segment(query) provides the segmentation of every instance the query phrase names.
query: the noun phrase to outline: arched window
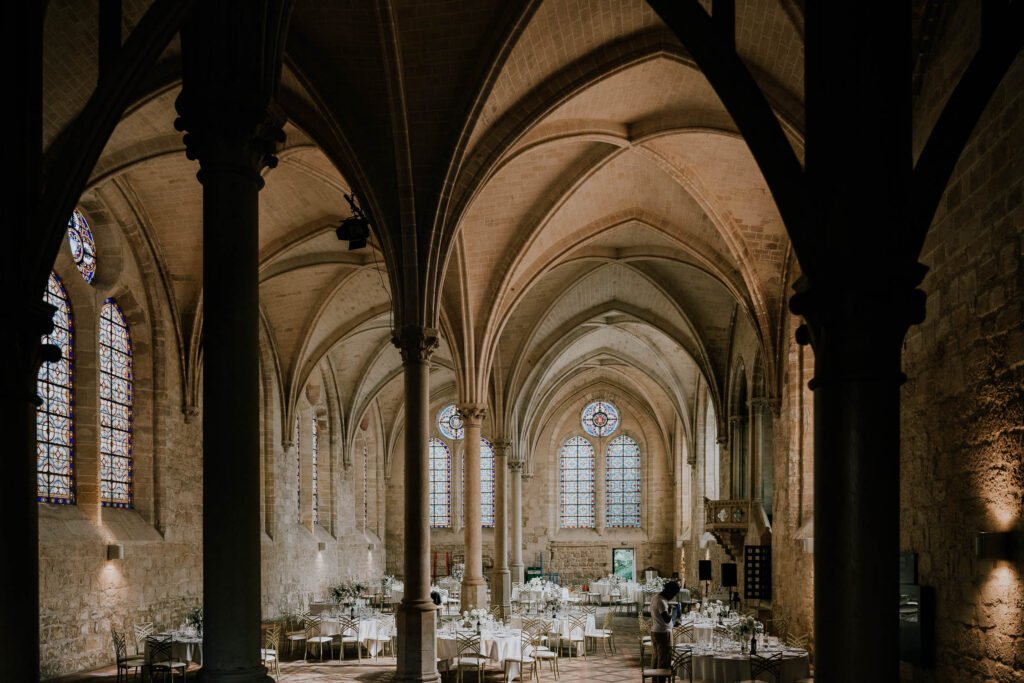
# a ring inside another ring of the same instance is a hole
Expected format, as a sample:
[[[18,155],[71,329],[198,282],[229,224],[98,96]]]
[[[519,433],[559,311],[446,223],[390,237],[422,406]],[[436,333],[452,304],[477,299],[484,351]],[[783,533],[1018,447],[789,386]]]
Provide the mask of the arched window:
[[[619,422],[619,412],[613,404],[601,400],[588,404],[581,413],[581,426],[588,435],[596,437],[603,437],[611,435],[617,429]]]
[[[314,524],[319,524],[319,506],[318,483],[318,451],[319,445],[318,422],[316,416],[313,416],[311,424],[311,460],[312,482],[311,486],[312,504],[312,520]]]
[[[43,301],[56,307],[53,319],[54,328],[51,334],[42,336],[42,343],[57,346],[62,354],[59,361],[42,364],[37,375],[37,392],[42,401],[36,416],[37,468],[37,500],[43,503],[75,504],[74,467],[73,383],[73,323],[70,305],[64,287],[55,274],[51,273]]]
[[[95,243],[89,226],[81,212],[75,209],[68,221],[67,232],[69,249],[76,266],[86,282],[92,284],[96,269],[96,254]]]
[[[441,409],[437,418],[438,429],[445,438],[452,440],[458,440],[464,438],[464,424],[462,416],[458,411],[454,404],[450,404]]]
[[[450,452],[447,445],[439,439],[430,436],[428,442],[429,462],[430,522],[431,528],[449,528],[451,524],[451,487],[450,464]]]
[[[494,515],[495,475],[495,458],[493,444],[485,438],[481,438],[480,442],[481,510],[481,528],[493,528],[495,524]],[[462,470],[462,507],[464,520],[465,498],[465,466]]]
[[[296,461],[297,465],[296,470],[297,475],[296,484],[297,506],[297,518],[300,525],[302,521],[301,498],[301,461],[300,438],[300,421],[297,413],[294,419],[293,436],[294,446],[296,454]]]
[[[127,323],[120,308],[114,299],[110,298],[102,306],[99,324],[100,375],[100,471],[101,501],[104,506],[127,508],[132,506],[132,399],[133,389],[131,340]]]
[[[606,519],[606,527],[640,527],[641,476],[640,449],[638,443],[629,436],[621,435],[611,440],[606,451],[606,495],[605,499]]]
[[[595,528],[594,448],[588,440],[580,436],[573,436],[563,444],[560,453],[560,466],[561,503],[560,528]]]
[[[720,475],[719,466],[720,461],[719,452],[719,446],[717,442],[717,421],[713,405],[708,401],[706,413],[705,430],[705,456],[704,465],[705,491],[704,496],[711,500],[719,500],[719,479]]]

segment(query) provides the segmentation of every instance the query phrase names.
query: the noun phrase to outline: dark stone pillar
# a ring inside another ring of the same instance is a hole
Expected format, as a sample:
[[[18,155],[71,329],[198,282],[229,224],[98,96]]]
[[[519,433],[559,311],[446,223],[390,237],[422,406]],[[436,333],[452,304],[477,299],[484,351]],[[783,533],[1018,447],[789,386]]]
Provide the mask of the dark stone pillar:
[[[397,613],[397,669],[395,681],[404,682],[440,681],[436,661],[436,608],[430,598],[430,541],[428,441],[430,425],[429,412],[429,380],[430,358],[438,342],[435,331],[425,327],[408,326],[395,333],[394,343],[400,349],[403,360],[405,395],[405,451],[404,488],[404,571],[405,593]]]
[[[198,5],[183,29],[183,89],[177,103],[179,130],[186,130],[187,155],[201,163],[198,177],[203,187],[203,356],[203,484],[204,682],[271,681],[260,661],[261,633],[261,573],[259,452],[258,245],[258,194],[263,185],[262,168],[275,165],[275,144],[283,140],[282,119],[267,114],[280,69],[262,67],[279,59],[280,3],[221,0]]]

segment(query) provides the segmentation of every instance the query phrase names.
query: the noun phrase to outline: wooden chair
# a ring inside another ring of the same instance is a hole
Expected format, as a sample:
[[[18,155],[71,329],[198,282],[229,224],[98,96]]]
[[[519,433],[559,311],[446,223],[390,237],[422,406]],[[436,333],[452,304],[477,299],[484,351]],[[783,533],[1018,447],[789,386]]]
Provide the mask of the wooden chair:
[[[177,673],[181,674],[182,680],[186,679],[187,663],[173,657],[172,647],[173,643],[169,638],[156,638],[151,636],[147,639],[150,675],[150,681],[153,681],[158,674],[162,680],[166,680],[168,675],[173,683]]]
[[[261,661],[263,665],[267,667],[268,671],[273,671],[278,679],[281,676],[279,663],[280,659],[279,648],[280,648],[281,628],[281,624],[274,624],[265,631],[263,647],[261,650]]]
[[[588,614],[579,614],[577,615],[569,615],[568,620],[568,637],[560,636],[560,646],[563,641],[568,641],[569,653],[570,659],[574,649],[579,657],[580,648],[585,659],[586,655],[587,631]],[[582,644],[582,648],[578,646]]]
[[[536,664],[537,660],[530,655],[533,648],[530,638],[530,634],[525,630],[521,630],[520,644],[519,653],[503,659],[503,673],[505,683],[509,683],[510,664],[517,663],[520,665],[520,674],[518,678],[519,681],[525,681],[524,673],[527,666],[531,666],[530,678],[535,679],[539,681],[539,677]]]
[[[322,635],[322,621],[320,616],[307,616],[304,623],[304,636],[305,646],[303,658],[307,658],[310,645],[314,645],[318,647],[320,661],[323,661],[323,648],[326,643],[329,655],[331,654],[331,649],[333,641],[333,637]]]
[[[772,676],[772,682],[779,683],[780,681],[782,658],[782,652],[777,652],[771,655],[751,654],[749,659],[750,673],[750,678],[741,683],[757,683],[764,680],[761,676],[768,674]]]
[[[127,655],[126,636],[124,632],[120,632],[112,628],[111,633],[115,654],[116,664],[117,668],[116,673],[116,679],[117,683],[128,680],[130,670],[134,672],[134,677],[139,678],[141,674],[141,670],[145,667],[146,663],[144,654]]]
[[[610,609],[605,615],[601,628],[597,629],[587,636],[593,641],[600,641],[602,645],[602,651],[605,656],[615,653],[614,634],[613,625],[614,617],[614,613]]]
[[[686,671],[686,676],[684,680],[692,681],[692,650],[689,648],[675,648],[672,652],[671,665],[669,669],[661,668],[642,668],[641,672],[642,676],[642,682],[651,679],[659,679],[670,683],[674,683],[680,671]]]
[[[332,637],[332,653],[334,644],[339,645],[339,659],[345,659],[345,644],[354,644],[357,654],[357,659],[361,661],[361,654],[359,636],[359,617],[341,617],[339,620],[339,633]]]
[[[651,647],[653,651],[653,645],[651,633],[651,623],[649,619],[645,619],[641,614],[638,618],[638,637],[640,652],[640,657],[641,667],[644,667],[644,655],[646,648]]]
[[[466,668],[476,668],[478,681],[483,681],[483,671],[489,659],[481,651],[481,642],[479,634],[456,634],[456,654],[453,663],[457,671],[458,682],[464,681],[464,672]]]

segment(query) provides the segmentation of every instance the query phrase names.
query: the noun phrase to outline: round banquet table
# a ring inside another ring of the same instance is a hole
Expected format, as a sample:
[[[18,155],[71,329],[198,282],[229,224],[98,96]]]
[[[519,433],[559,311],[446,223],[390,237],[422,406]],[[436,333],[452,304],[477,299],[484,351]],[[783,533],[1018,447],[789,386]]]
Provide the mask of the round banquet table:
[[[568,640],[570,637],[570,627],[569,620],[567,615],[561,615],[553,619],[548,615],[537,615],[536,619],[543,619],[548,625],[547,633],[557,635],[559,638]],[[594,615],[591,614],[587,616],[585,631],[585,636],[594,636],[596,633],[596,624]],[[516,629],[521,629],[523,618],[521,615],[513,615],[510,620],[510,625]],[[579,635],[577,628],[575,634]],[[577,647],[582,647],[582,643]]]
[[[693,678],[715,683],[729,683],[750,678],[749,655],[741,654],[738,650],[726,649],[716,650],[698,645],[693,648]],[[790,683],[810,676],[807,650],[786,648],[783,652],[779,677],[777,683]],[[758,680],[769,680],[775,683],[768,673],[759,675]],[[761,654],[771,654],[778,650],[766,650]]]
[[[394,628],[392,618],[359,617],[358,631],[357,638],[363,644],[370,656],[376,656],[378,649],[381,645],[381,641],[387,641],[391,636]],[[321,622],[321,634],[325,636],[341,635],[341,627],[340,618],[323,616]]]
[[[518,657],[521,645],[521,630],[517,628],[512,628],[501,630],[490,630],[484,629],[481,633],[481,654],[494,661],[498,666],[503,668],[505,659],[514,656]],[[451,660],[458,656],[458,645],[455,633],[448,631],[442,630],[438,632],[436,643],[437,657],[442,660]],[[518,662],[511,662],[509,668],[509,681],[518,678],[520,674]],[[473,629],[458,629],[457,633],[465,635],[471,635],[477,632]]]
[[[641,585],[634,582],[624,582],[616,586],[604,581],[597,581],[589,584],[589,591],[600,595],[600,600],[602,604],[608,603],[610,596],[617,588],[620,594],[620,599],[630,603],[636,603],[644,597]]]

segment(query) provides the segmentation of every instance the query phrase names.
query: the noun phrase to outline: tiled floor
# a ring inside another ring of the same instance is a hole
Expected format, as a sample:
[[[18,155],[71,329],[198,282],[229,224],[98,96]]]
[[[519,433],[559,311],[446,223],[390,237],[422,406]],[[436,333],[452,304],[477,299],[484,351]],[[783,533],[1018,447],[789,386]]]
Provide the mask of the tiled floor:
[[[591,652],[587,658],[563,657],[559,660],[560,682],[616,683],[640,679],[636,617],[617,616],[614,625],[617,654],[604,657],[599,646],[596,654]],[[373,661],[353,659],[350,648],[349,659],[342,661],[334,660],[322,662],[285,659],[281,664],[281,677],[276,680],[288,683],[298,683],[392,681],[396,659],[392,657],[382,657]],[[60,683],[111,683],[115,682],[114,667],[60,679]],[[494,664],[487,669],[484,680],[488,683],[503,681],[502,671]],[[553,676],[546,666],[540,672],[540,681],[553,681]],[[444,678],[447,682],[457,680],[453,674]],[[467,675],[466,681],[475,681],[475,676]]]

